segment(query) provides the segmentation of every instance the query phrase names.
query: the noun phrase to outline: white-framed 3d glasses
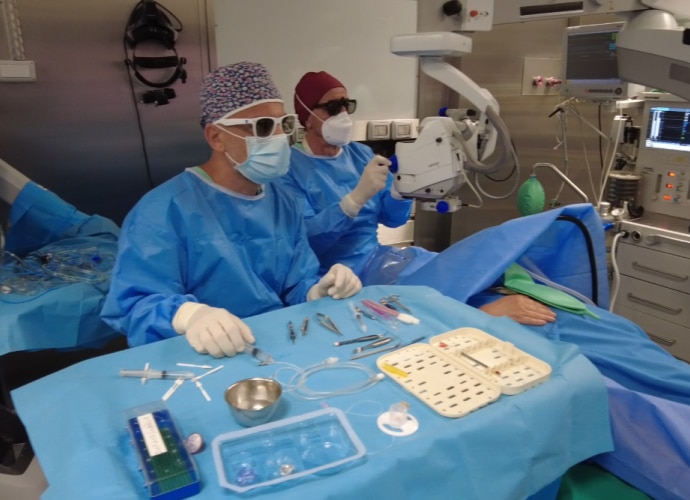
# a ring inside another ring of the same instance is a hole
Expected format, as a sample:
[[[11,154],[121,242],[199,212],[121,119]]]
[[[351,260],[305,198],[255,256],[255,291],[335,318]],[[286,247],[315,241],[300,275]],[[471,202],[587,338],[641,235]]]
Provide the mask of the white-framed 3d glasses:
[[[267,117],[245,118],[221,118],[213,122],[214,124],[224,126],[251,125],[252,129],[253,135],[257,137],[268,137],[274,134],[279,124],[285,134],[290,135],[296,130],[297,118],[297,114],[287,114],[281,117]]]

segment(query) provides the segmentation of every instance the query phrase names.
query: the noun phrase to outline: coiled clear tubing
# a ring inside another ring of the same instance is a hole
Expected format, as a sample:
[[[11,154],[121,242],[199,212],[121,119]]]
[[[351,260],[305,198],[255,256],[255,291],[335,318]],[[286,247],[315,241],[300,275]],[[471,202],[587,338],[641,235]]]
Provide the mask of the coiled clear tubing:
[[[290,369],[295,371],[294,375],[290,378],[286,384],[286,390],[303,399],[310,400],[314,400],[343,395],[354,394],[366,389],[375,384],[384,378],[383,374],[375,372],[367,366],[359,363],[348,361],[340,362],[336,357],[331,357],[322,362],[303,369],[287,363],[276,363],[288,365],[275,372],[272,378],[277,380],[277,376],[280,371],[286,369]],[[307,382],[311,376],[323,371],[336,369],[341,370],[354,370],[363,372],[368,378],[344,387],[335,388],[331,390],[315,390],[307,386]]]
[[[81,248],[61,248],[55,247],[55,250],[43,249],[39,252],[32,252],[22,258],[11,252],[3,250],[0,260],[0,297],[10,294],[29,297],[34,297],[51,289],[73,283],[99,284],[108,280],[115,261],[115,254],[100,252],[97,247]]]

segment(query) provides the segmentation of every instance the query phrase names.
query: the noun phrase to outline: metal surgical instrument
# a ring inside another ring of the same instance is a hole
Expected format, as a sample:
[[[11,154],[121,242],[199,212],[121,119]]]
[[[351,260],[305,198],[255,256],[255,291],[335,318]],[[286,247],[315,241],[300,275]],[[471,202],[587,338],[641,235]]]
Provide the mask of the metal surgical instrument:
[[[334,346],[340,346],[360,342],[365,342],[374,341],[379,339],[384,336],[381,334],[373,334],[352,339],[334,342]]]
[[[294,344],[296,339],[296,335],[293,324],[290,320],[288,323],[289,335],[289,337],[290,341]]]
[[[399,300],[400,296],[398,294],[394,294],[388,296],[381,299],[381,303],[383,304],[387,303],[399,308],[406,312],[411,314],[413,312]]]
[[[389,343],[395,339],[392,337],[384,337],[369,344],[359,347],[358,347],[353,350],[353,354],[357,354],[366,350],[375,348],[380,347]]]
[[[380,354],[386,352],[397,349],[397,348],[401,347],[400,341],[392,346],[383,347],[378,349],[367,351],[362,352],[351,356],[350,360],[355,360],[363,358],[368,356]]]
[[[392,346],[388,346],[373,350],[369,350],[355,354],[350,358],[351,361],[363,358],[368,356],[375,355],[390,351],[395,350],[402,347],[407,347],[422,340],[427,336],[420,336],[404,344],[398,342]]]
[[[316,317],[319,324],[338,335],[343,335],[341,331],[338,328],[330,317],[322,313],[316,313]]]

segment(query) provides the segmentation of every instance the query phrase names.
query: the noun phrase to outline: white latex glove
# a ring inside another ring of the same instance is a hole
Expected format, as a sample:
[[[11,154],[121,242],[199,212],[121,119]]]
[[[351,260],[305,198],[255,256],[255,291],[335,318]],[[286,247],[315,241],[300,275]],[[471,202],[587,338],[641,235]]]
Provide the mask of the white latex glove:
[[[202,354],[209,354],[217,358],[225,356],[233,356],[239,352],[244,352],[246,343],[254,343],[255,340],[250,329],[241,319],[224,309],[187,301],[179,308],[172,321],[172,326],[178,334],[184,334],[191,346],[198,352]]]
[[[361,290],[362,284],[360,280],[349,267],[341,264],[334,264],[325,275],[321,278],[319,282],[312,286],[307,295],[307,300],[315,300],[323,297],[330,296],[335,299],[341,299],[349,297],[355,294]]]
[[[366,166],[356,187],[341,200],[340,205],[344,213],[351,217],[355,217],[366,202],[383,189],[385,188],[389,172],[388,167],[392,164],[389,160],[382,156],[376,155]]]
[[[395,187],[396,186],[391,186],[390,193],[391,197],[396,200],[401,201],[405,200],[405,198],[399,193]]]

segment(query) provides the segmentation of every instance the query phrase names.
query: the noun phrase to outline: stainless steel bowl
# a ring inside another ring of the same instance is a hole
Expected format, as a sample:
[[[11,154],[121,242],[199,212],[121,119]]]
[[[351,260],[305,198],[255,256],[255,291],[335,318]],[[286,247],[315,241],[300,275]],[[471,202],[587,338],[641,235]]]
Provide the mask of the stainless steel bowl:
[[[262,424],[268,422],[274,415],[278,408],[282,390],[280,383],[272,379],[266,378],[251,378],[238,381],[226,389],[224,397],[234,417],[239,424],[248,427]]]

